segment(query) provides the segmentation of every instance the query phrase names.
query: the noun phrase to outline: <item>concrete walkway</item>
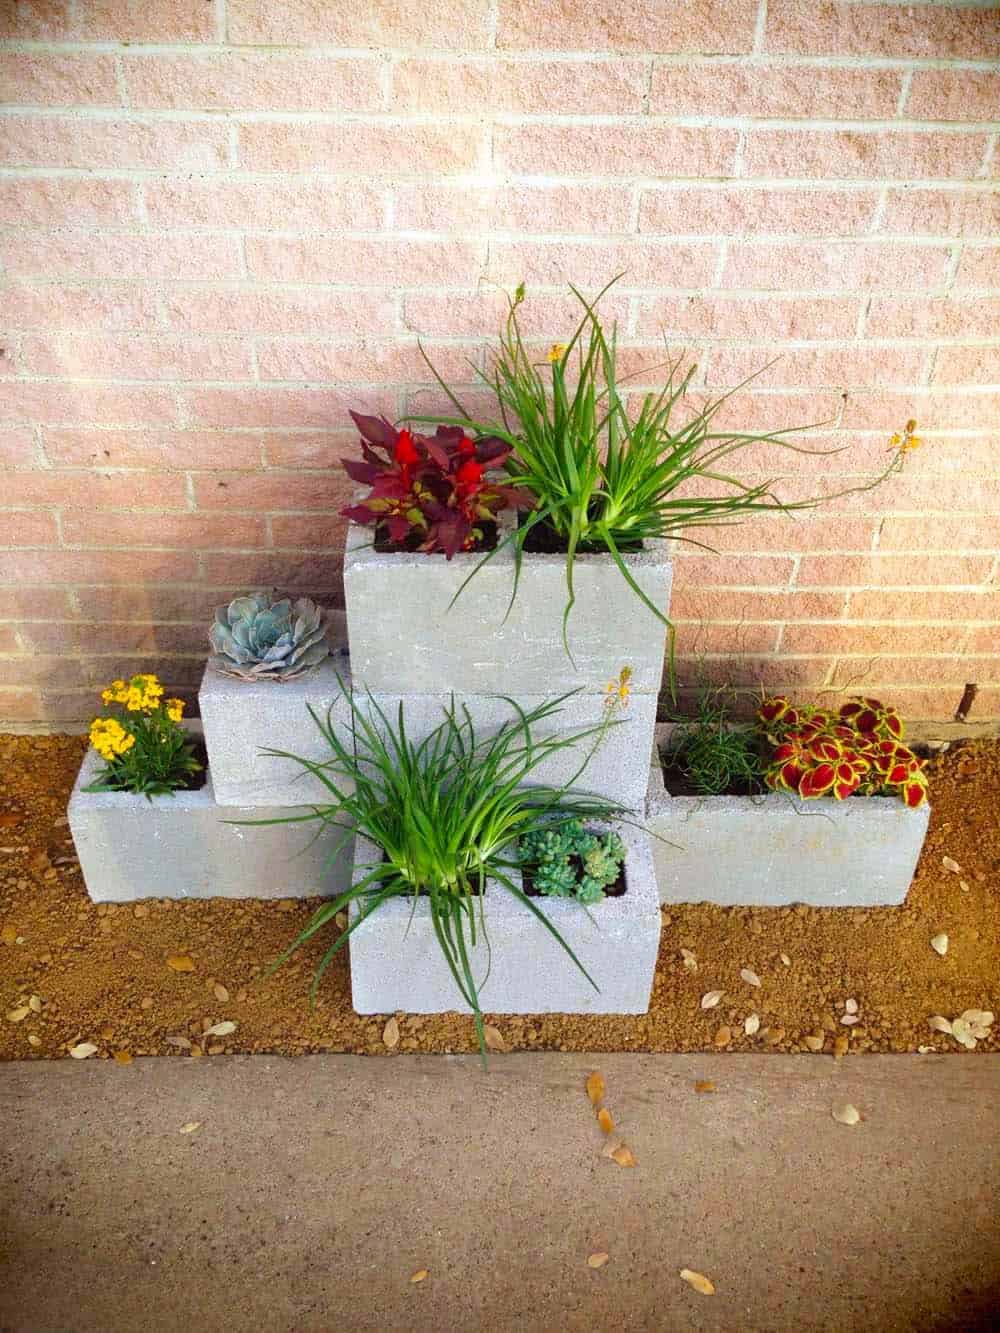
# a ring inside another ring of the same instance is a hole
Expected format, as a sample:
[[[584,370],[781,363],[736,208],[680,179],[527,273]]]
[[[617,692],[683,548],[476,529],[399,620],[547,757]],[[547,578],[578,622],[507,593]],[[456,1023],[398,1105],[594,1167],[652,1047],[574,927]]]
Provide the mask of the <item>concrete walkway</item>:
[[[1000,1306],[1000,1058],[741,1056],[573,1056],[494,1056],[488,1075],[471,1058],[232,1058],[8,1065],[0,1068],[3,1161],[0,1329],[17,1333],[270,1333],[357,1330],[455,1331],[752,1330],[968,1330],[995,1326]],[[607,1159],[582,1084],[591,1067],[604,1072],[610,1105],[640,1165],[624,1170]],[[702,1271],[716,1283],[716,1296],[699,1296],[677,1277],[683,1266]],[[831,1105],[854,1102],[866,1118],[852,1129],[832,1120]],[[715,1080],[716,1093],[695,1094],[695,1079]],[[611,1256],[596,1272],[585,1261],[596,1250]],[[419,1286],[408,1280],[421,1267],[431,1273]]]

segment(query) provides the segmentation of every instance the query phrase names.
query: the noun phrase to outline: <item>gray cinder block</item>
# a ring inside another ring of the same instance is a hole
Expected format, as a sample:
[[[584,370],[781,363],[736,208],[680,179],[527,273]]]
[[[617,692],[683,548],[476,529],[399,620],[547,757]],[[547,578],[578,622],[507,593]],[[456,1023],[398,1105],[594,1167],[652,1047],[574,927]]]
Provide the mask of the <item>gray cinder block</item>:
[[[480,939],[471,955],[473,975],[482,985],[479,999],[484,1013],[647,1013],[659,944],[661,920],[649,840],[642,830],[623,825],[619,830],[627,848],[626,864],[627,892],[586,909],[576,902],[543,898],[533,900],[557,928],[601,989],[597,992],[539,920],[498,883],[488,883],[483,902],[489,947]],[[352,933],[350,947],[353,1006],[358,1013],[432,1013],[452,1010],[468,1013],[435,937],[426,898],[390,900]],[[369,840],[358,836],[355,847],[355,883],[382,855]],[[357,919],[360,909],[352,903],[351,920]]]
[[[911,811],[898,800],[878,797],[804,801],[779,792],[758,796],[671,796],[665,789],[662,770],[654,750],[647,801],[647,819],[661,903],[708,902],[724,905],[780,906],[798,902],[821,907],[862,907],[899,904],[905,901],[929,823],[929,805]]]
[[[597,693],[627,665],[633,669],[633,692],[656,694],[661,688],[666,627],[633,593],[610,555],[578,555],[574,568],[575,603],[567,628],[573,661],[563,647],[562,615],[567,599],[565,558],[558,555],[525,555],[516,598],[508,613],[514,578],[514,555],[509,547],[499,552],[476,573],[453,606],[451,601],[482,556],[461,553],[449,561],[439,555],[375,552],[370,531],[351,524],[348,532],[344,572],[350,650],[355,681],[377,692],[437,693],[446,692],[552,696],[580,687]],[[643,552],[622,557],[637,583],[665,615],[669,608],[671,569],[664,541],[650,541]]]
[[[129,793],[83,791],[96,778],[103,762],[93,749],[87,751],[70,800],[67,816],[88,891],[93,901],[123,902],[147,898],[286,898],[337,895],[350,884],[354,848],[350,839],[332,864],[327,864],[337,839],[316,823],[280,824],[256,827],[226,822],[300,813],[293,809],[249,808],[216,803],[211,770],[203,788],[151,799]]]

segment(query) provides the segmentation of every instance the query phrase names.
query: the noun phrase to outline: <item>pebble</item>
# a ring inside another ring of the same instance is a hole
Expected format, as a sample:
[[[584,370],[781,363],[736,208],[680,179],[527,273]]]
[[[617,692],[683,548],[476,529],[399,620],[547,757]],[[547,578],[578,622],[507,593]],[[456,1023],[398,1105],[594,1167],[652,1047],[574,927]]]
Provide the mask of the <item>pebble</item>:
[[[140,1008],[143,1010],[148,1010],[152,1008],[154,1004],[153,998],[147,996],[142,999],[140,1003]]]

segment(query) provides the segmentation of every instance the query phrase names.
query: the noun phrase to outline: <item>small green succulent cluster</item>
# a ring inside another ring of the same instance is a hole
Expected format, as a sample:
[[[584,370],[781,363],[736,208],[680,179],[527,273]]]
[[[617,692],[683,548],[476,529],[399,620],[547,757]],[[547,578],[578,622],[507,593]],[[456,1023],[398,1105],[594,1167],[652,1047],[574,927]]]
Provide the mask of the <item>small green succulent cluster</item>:
[[[620,837],[612,831],[602,835],[587,830],[579,820],[570,820],[550,828],[538,830],[525,835],[520,842],[520,861],[530,871],[535,889],[542,895],[560,898],[574,898],[585,905],[602,900],[606,889],[615,883],[620,874],[626,849]]]

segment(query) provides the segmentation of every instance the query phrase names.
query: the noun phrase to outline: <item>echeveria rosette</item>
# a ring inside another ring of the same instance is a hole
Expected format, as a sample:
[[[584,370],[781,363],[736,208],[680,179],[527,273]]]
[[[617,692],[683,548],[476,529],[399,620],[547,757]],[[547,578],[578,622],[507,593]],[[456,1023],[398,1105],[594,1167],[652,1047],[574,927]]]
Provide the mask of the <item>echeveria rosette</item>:
[[[308,598],[274,600],[271,594],[261,591],[248,596],[236,598],[226,606],[217,608],[209,639],[215,655],[211,660],[213,667],[223,673],[243,679],[281,681],[293,679],[318,666],[331,653],[327,638],[328,614]]]
[[[540,829],[520,839],[519,860],[530,872],[534,888],[545,897],[572,898],[586,905],[598,902],[604,897],[605,891],[617,881],[625,855],[624,842],[613,831],[602,835],[587,830],[579,820],[571,820],[550,829]]]
[[[513,487],[502,485],[487,474],[504,466],[512,451],[510,445],[494,436],[473,441],[458,427],[439,426],[433,437],[395,428],[387,419],[350,413],[361,435],[362,459],[340,459],[349,478],[371,489],[363,500],[342,510],[342,515],[362,525],[383,527],[391,544],[401,545],[416,537],[416,549],[430,553],[441,552],[449,559],[460,551],[473,549],[483,537],[482,524],[494,522],[503,508],[532,508],[533,497]]]

